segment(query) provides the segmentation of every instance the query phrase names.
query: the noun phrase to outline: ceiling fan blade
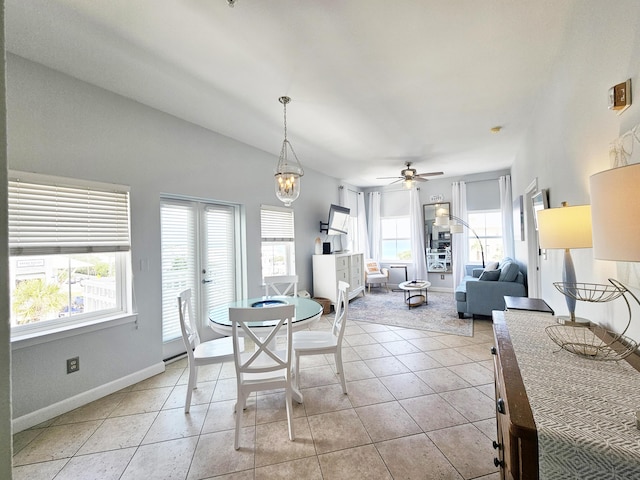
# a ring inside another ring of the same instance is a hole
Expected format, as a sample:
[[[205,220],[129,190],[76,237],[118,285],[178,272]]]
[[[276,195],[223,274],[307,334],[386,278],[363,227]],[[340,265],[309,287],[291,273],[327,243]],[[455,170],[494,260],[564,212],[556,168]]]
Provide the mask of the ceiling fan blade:
[[[423,178],[418,176],[417,176],[412,179],[420,182],[425,182],[429,180],[427,178]]]
[[[396,176],[392,177],[377,177],[377,179],[402,179],[405,177],[401,177]]]
[[[400,179],[396,180],[395,181],[390,183],[389,185],[392,185],[405,180],[403,179],[405,178],[398,178]]]
[[[424,173],[416,174],[415,176],[419,177],[422,176],[422,177],[427,176],[432,176],[443,175],[443,172],[430,172],[428,173]]]

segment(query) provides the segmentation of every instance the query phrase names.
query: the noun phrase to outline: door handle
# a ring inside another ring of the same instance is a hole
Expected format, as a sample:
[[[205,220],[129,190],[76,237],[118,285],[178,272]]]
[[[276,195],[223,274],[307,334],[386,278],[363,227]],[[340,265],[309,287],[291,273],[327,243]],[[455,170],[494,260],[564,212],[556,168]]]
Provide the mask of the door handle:
[[[211,283],[213,282],[213,280],[209,280],[203,279],[202,282],[202,284]]]

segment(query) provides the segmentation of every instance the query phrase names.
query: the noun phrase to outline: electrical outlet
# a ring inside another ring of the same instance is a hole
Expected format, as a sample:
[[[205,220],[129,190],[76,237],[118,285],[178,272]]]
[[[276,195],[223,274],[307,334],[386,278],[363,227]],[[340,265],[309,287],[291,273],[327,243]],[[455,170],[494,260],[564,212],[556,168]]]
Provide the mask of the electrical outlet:
[[[73,358],[67,359],[67,374],[73,373],[78,371],[79,369],[79,357],[75,357]]]
[[[440,275],[441,280],[444,280],[445,279],[445,275],[443,274]]]

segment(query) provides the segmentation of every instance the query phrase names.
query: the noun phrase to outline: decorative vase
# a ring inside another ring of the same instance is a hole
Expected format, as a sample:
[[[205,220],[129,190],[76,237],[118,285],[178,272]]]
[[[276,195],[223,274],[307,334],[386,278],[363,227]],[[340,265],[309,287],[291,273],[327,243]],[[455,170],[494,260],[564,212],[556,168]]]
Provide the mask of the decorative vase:
[[[315,240],[315,254],[319,255],[323,253],[323,249],[321,240],[318,236]]]

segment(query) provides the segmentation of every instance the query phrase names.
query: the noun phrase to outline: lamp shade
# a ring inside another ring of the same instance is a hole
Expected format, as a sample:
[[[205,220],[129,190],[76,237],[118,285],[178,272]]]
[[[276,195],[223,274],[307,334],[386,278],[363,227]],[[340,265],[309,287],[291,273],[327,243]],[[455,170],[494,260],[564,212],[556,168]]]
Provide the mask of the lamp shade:
[[[640,163],[630,165],[611,169],[592,175],[590,179],[593,232],[594,257],[604,260],[640,262]]]
[[[547,249],[565,249],[588,248],[592,247],[592,237],[591,208],[588,204],[578,206],[569,206],[540,210],[537,214],[540,248]]]

